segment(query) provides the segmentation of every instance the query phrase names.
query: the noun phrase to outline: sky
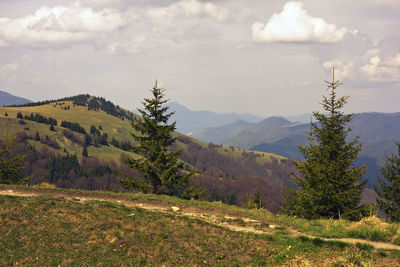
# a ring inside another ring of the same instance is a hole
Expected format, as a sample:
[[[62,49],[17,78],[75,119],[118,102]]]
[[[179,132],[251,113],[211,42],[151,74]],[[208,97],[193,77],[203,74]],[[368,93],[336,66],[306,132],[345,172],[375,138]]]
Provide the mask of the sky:
[[[344,112],[400,112],[400,4],[398,0],[313,0],[293,1],[271,0],[166,0],[0,0],[0,90],[35,101],[60,98],[84,93],[104,97],[125,108],[132,110],[139,108],[144,97],[151,97],[150,91],[156,80],[166,91],[166,96],[172,101],[176,101],[193,110],[207,110],[223,113],[232,112],[249,113],[264,117],[275,115],[295,115],[320,110],[322,95],[327,94],[325,80],[332,80],[332,66],[336,66],[335,77],[343,83],[338,89],[338,94],[351,96]]]

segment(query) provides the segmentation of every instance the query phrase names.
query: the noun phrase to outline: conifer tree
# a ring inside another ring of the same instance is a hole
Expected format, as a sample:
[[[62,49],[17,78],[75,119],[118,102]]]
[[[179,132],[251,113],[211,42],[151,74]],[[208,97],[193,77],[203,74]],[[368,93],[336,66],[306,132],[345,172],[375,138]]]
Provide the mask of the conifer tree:
[[[35,134],[34,140],[38,140],[36,141],[40,140],[40,136],[37,130]]]
[[[26,162],[24,161],[25,155],[16,152],[15,141],[15,136],[8,136],[8,124],[7,127],[6,134],[3,140],[0,140],[0,184],[20,184],[24,183],[28,181],[30,177],[23,177],[21,174],[22,169],[26,166]]]
[[[282,210],[289,214],[309,219],[324,218],[338,218],[359,219],[368,212],[364,206],[358,207],[366,181],[362,179],[366,166],[353,166],[361,149],[358,136],[351,141],[346,141],[351,128],[346,126],[351,120],[353,114],[344,114],[341,110],[347,102],[348,96],[338,97],[335,89],[340,85],[339,81],[335,81],[333,69],[333,82],[326,82],[330,91],[329,96],[323,96],[322,105],[326,113],[312,112],[316,122],[311,122],[310,142],[308,146],[299,146],[300,152],[304,155],[305,161],[295,163],[301,175],[292,177],[299,190],[289,189],[289,194],[285,195],[286,203]]]
[[[191,173],[187,174],[182,173],[183,167],[178,158],[182,151],[169,151],[168,148],[175,143],[176,139],[171,136],[176,126],[176,121],[168,125],[168,121],[175,112],[168,112],[169,107],[165,105],[168,101],[165,97],[165,89],[157,87],[157,81],[151,92],[153,97],[150,99],[145,98],[142,103],[145,108],[137,110],[142,114],[141,119],[137,119],[131,124],[135,131],[132,135],[137,145],[132,147],[133,151],[143,157],[139,159],[129,158],[124,162],[131,168],[137,170],[143,174],[143,179],[122,174],[124,175],[119,180],[124,187],[139,190],[146,193],[177,195],[182,195],[184,190],[187,186]]]
[[[84,146],[82,152],[82,156],[86,158],[88,157],[88,152],[86,146]]]
[[[400,221],[400,143],[397,143],[398,152],[389,156],[386,160],[385,165],[380,169],[383,177],[377,176],[379,188],[375,186],[376,199],[379,209],[387,215],[390,220],[395,221]]]

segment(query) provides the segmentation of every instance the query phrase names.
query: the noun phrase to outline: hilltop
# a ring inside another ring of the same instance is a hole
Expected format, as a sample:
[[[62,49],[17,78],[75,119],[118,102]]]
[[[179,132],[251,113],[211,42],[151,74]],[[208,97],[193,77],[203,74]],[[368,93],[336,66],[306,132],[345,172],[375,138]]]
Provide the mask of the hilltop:
[[[58,265],[119,265],[173,266],[177,265],[204,266],[263,266],[267,265],[280,266],[399,266],[400,248],[399,224],[389,224],[375,217],[366,218],[360,222],[351,222],[343,220],[315,220],[311,221],[280,215],[273,215],[265,210],[248,210],[222,204],[191,200],[185,200],[164,196],[122,193],[100,192],[9,186],[0,185],[1,220],[0,229],[1,233],[0,244],[4,251],[0,255],[0,265],[35,265],[39,266]]]
[[[10,134],[16,134],[20,151],[28,154],[29,163],[24,174],[33,175],[32,182],[36,184],[47,182],[63,188],[75,188],[95,190],[102,190],[106,187],[115,190],[123,190],[116,180],[119,170],[132,175],[138,175],[134,171],[127,169],[121,161],[126,157],[137,157],[139,156],[129,151],[129,144],[134,145],[131,136],[132,129],[131,122],[139,116],[104,99],[87,95],[78,96],[8,107],[0,107],[0,127],[8,130]],[[284,185],[292,186],[290,174],[293,168],[291,162],[284,157],[273,154],[239,149],[232,147],[205,143],[175,131],[177,142],[171,149],[179,149],[183,150],[181,158],[185,163],[185,170],[196,170],[197,174],[192,178],[192,183],[205,188],[207,199],[233,204],[239,204],[246,200],[247,194],[259,188],[268,208],[274,211],[278,210],[281,200],[281,191]],[[82,158],[83,146],[87,146],[89,158]]]

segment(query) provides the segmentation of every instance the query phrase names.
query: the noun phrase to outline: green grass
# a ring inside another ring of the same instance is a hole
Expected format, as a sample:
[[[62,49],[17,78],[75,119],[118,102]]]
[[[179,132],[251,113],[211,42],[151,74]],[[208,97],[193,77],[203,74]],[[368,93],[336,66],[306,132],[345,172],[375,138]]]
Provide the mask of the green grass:
[[[262,221],[263,225],[281,225],[276,229],[285,232],[288,227],[296,229],[300,232],[318,237],[333,238],[356,238],[374,241],[392,243],[400,246],[400,223],[388,223],[383,220],[376,217],[365,218],[359,222],[353,222],[346,220],[332,220],[328,219],[312,220],[307,220],[280,214],[275,215],[265,209],[246,209],[236,206],[229,205],[218,202],[214,202],[182,199],[165,195],[159,195],[136,193],[134,194],[122,192],[118,193],[103,191],[89,191],[72,189],[50,188],[35,188],[40,192],[53,193],[62,192],[66,192],[70,194],[81,194],[97,196],[118,197],[124,197],[130,200],[140,200],[171,205],[171,206],[190,207],[219,212],[230,215],[247,217]],[[30,190],[30,187],[11,185],[0,185],[0,189],[8,189]]]
[[[20,197],[0,196],[0,248],[4,248],[0,254],[0,265],[9,265],[16,264],[41,266],[56,265],[142,265],[159,266],[163,264],[169,265],[200,266],[253,266],[295,264],[307,263],[311,266],[321,263],[321,258],[326,263],[338,264],[351,263],[368,263],[372,265],[383,261],[388,266],[396,264],[396,257],[400,256],[398,251],[375,250],[371,245],[360,243],[353,245],[338,241],[325,241],[319,238],[311,238],[304,236],[292,237],[287,227],[307,223],[308,231],[312,232],[313,226],[319,229],[325,224],[332,224],[333,220],[304,221],[294,218],[283,227],[278,227],[261,235],[235,232],[198,219],[189,218],[173,212],[153,212],[138,208],[129,208],[112,200],[121,198],[160,204],[199,209],[223,218],[226,214],[238,216],[237,219],[228,217],[225,222],[243,227],[246,223],[239,216],[257,219],[265,224],[281,222],[288,219],[281,216],[275,216],[264,210],[248,210],[219,203],[179,199],[167,196],[58,189],[46,189],[0,185],[0,190],[26,190],[44,193],[41,197]],[[102,197],[111,201],[73,201],[82,195],[89,197]],[[59,192],[72,196],[72,200],[66,200],[56,196]]]
[[[274,158],[278,160],[288,159],[285,157],[281,156],[270,153],[257,151],[244,150],[236,148],[231,149],[229,146],[221,146],[223,147],[218,147],[217,149],[221,154],[230,156],[237,159],[241,157],[243,152],[250,153],[252,153],[257,156],[256,160],[258,163],[262,163],[271,162],[271,159]]]
[[[373,241],[393,243],[393,244],[400,245],[400,223],[387,223],[382,219],[375,217],[367,217],[358,222],[353,222],[346,220],[331,220],[327,219],[313,220],[309,220],[283,215],[278,215],[273,217],[276,223],[292,227],[299,230],[301,232],[315,236],[330,238],[358,238]]]
[[[77,265],[89,265],[124,266],[129,265],[160,266],[164,264],[168,266],[240,266],[247,265],[256,266],[285,264],[300,260],[314,263],[323,254],[325,261],[333,261],[347,251],[351,246],[338,242],[331,242],[303,237],[294,238],[287,235],[277,234],[256,235],[236,232],[199,220],[176,215],[172,213],[151,212],[138,208],[128,208],[118,203],[105,201],[88,201],[83,203],[67,200],[49,195],[28,198],[5,196],[0,196],[0,246],[3,250],[0,254],[0,265],[32,265],[36,266]],[[379,258],[378,254],[369,249],[357,246],[371,257]],[[385,257],[390,260],[390,252],[386,252]]]

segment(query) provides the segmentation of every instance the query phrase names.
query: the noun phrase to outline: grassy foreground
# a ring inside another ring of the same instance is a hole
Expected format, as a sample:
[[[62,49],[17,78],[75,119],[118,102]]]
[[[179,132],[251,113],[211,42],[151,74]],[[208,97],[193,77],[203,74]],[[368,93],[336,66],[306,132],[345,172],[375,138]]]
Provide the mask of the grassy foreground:
[[[252,266],[277,265],[308,266],[349,266],[353,265],[392,266],[399,266],[400,251],[374,249],[371,245],[360,244],[352,245],[338,241],[325,241],[319,238],[310,238],[303,236],[292,236],[286,227],[278,227],[263,234],[256,234],[233,231],[206,221],[187,217],[172,211],[151,211],[138,207],[128,207],[115,201],[86,201],[68,200],[47,190],[42,196],[32,197],[0,196],[0,266],[14,265],[45,266],[91,266],[95,265],[110,266]],[[244,210],[236,207],[231,210],[225,205],[192,201],[185,201],[167,197],[136,195],[115,195],[108,193],[102,195],[112,197],[130,197],[135,200],[158,202],[168,206],[172,204],[188,207],[201,208],[213,214],[236,214],[261,219],[266,222],[275,217],[267,212]],[[84,194],[83,190],[71,192],[75,194]],[[239,224],[244,222],[238,219]]]

